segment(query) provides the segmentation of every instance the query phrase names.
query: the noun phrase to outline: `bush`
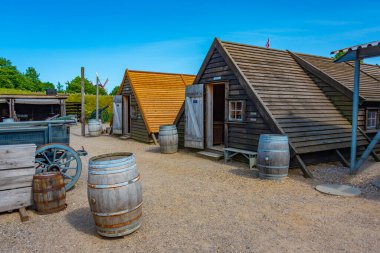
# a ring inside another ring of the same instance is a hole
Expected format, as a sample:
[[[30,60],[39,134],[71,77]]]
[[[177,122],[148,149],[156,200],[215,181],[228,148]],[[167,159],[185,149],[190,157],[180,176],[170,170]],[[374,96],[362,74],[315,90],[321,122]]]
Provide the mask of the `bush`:
[[[90,119],[91,114],[96,108],[96,95],[85,95],[85,108],[86,120]],[[108,105],[107,111],[109,115],[109,119],[112,119],[113,111],[113,97],[111,96],[99,96],[99,107],[100,109]],[[69,96],[66,102],[76,102],[80,103],[81,101],[81,94],[69,94]]]

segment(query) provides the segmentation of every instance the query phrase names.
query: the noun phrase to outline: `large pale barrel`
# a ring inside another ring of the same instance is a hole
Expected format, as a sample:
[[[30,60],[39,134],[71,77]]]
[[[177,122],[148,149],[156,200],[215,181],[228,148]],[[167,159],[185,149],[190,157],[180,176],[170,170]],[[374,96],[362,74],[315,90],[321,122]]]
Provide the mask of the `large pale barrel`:
[[[91,158],[89,162],[88,183],[88,199],[98,233],[103,236],[108,237],[114,237],[123,236],[131,233],[138,229],[141,223],[142,215],[142,187],[139,172],[137,168],[134,155],[131,153],[113,153],[98,156]]]
[[[169,154],[174,153],[178,151],[178,134],[177,129],[175,125],[161,125],[159,129],[159,141],[161,153]]]
[[[99,136],[101,135],[102,127],[101,121],[99,120],[94,119],[90,119],[88,123],[88,127],[89,135],[94,137]]]
[[[258,151],[257,160],[257,166],[259,170],[259,177],[265,179],[270,179],[275,180],[285,178],[288,174],[290,156],[289,153],[288,137],[284,135],[266,134],[262,134],[259,139]]]
[[[38,174],[33,176],[33,196],[37,212],[44,214],[52,213],[57,212],[66,208],[66,194],[64,181],[62,175],[58,172],[48,172],[50,173]]]
[[[5,123],[13,123],[14,121],[14,119],[12,118],[4,118],[3,121]]]

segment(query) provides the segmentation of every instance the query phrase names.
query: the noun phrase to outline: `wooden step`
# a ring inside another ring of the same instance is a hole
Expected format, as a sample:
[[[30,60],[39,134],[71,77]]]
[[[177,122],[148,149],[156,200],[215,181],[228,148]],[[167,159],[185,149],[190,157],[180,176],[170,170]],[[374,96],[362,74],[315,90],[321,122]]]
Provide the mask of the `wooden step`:
[[[216,160],[221,160],[223,157],[224,156],[223,153],[215,151],[199,151],[201,152],[197,152],[197,155],[201,157],[206,158],[208,159],[218,161]]]

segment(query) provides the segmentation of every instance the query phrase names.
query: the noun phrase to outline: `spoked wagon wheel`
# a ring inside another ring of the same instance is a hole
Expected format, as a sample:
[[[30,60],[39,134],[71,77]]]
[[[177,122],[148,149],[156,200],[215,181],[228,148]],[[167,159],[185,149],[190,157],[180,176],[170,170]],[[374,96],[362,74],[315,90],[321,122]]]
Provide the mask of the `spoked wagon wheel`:
[[[36,175],[44,172],[57,171],[61,172],[64,179],[66,192],[67,191],[72,188],[78,180],[80,176],[81,172],[81,160],[78,154],[75,150],[68,146],[64,144],[55,143],[51,143],[39,147],[36,152],[36,157],[35,161],[36,165]]]

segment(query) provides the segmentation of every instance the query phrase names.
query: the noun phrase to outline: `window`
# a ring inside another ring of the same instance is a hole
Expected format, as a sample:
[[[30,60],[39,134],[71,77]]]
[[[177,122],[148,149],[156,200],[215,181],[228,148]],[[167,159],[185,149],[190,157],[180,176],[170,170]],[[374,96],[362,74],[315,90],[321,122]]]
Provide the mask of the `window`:
[[[243,121],[244,103],[244,101],[240,101],[242,100],[238,101],[229,101],[229,120],[232,121]]]
[[[369,129],[376,129],[377,127],[377,110],[368,110],[367,113],[367,123],[366,128]]]

